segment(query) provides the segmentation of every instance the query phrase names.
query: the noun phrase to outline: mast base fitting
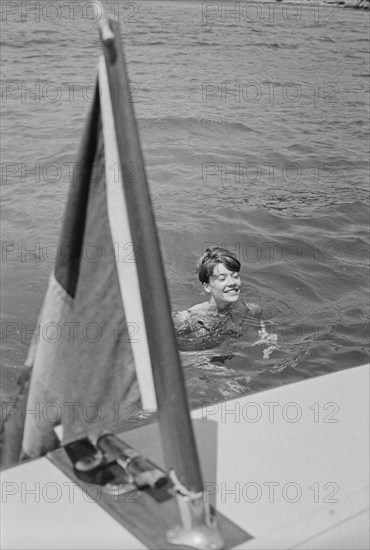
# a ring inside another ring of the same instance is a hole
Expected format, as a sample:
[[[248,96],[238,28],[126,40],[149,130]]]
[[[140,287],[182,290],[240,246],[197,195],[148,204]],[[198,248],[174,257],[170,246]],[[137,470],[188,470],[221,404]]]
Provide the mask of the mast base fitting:
[[[167,541],[172,544],[192,547],[201,550],[223,550],[225,547],[225,543],[217,528],[217,522],[215,517],[211,517],[210,507],[206,497],[203,492],[184,495],[176,491],[176,497],[179,509],[182,524],[167,532]]]

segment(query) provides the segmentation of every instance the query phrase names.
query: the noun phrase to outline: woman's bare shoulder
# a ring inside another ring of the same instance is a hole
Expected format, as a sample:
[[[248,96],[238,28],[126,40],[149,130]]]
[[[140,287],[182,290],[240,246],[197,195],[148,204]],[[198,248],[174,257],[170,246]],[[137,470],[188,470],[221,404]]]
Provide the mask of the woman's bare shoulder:
[[[205,301],[207,302],[203,302],[196,304],[193,306],[188,310],[190,314],[204,313],[210,311],[209,302]]]
[[[172,313],[173,320],[176,326],[186,324],[191,324],[198,321],[209,317],[210,316],[214,317],[214,312],[210,310],[208,302],[202,302],[193,306],[186,310],[182,310]]]
[[[183,323],[190,319],[191,315],[190,311],[188,310],[182,310],[178,311],[173,311],[172,314],[173,321],[176,323]]]

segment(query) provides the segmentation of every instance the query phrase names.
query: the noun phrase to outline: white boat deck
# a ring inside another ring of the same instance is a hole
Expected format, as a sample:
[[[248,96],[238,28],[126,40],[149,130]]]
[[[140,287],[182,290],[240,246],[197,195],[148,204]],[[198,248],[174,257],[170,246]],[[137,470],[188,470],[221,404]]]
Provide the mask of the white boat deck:
[[[369,369],[366,365],[292,384],[193,411],[194,425],[202,466],[204,482],[218,511],[255,537],[237,548],[246,549],[369,549]],[[45,457],[1,472],[2,498],[2,522],[1,549],[8,549],[142,549],[147,548],[97,504],[98,496],[92,487],[90,496],[74,484]],[[155,446],[157,428],[152,426],[125,432],[124,439],[144,452],[146,456],[161,465],[161,451]]]

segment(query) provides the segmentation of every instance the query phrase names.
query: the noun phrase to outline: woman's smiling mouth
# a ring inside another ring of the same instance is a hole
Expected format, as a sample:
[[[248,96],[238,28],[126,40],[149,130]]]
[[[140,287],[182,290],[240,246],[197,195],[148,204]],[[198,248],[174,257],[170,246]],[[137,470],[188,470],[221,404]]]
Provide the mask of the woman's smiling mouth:
[[[228,289],[224,290],[224,293],[234,293],[234,294],[238,293],[240,289],[238,288],[230,288],[232,289]]]

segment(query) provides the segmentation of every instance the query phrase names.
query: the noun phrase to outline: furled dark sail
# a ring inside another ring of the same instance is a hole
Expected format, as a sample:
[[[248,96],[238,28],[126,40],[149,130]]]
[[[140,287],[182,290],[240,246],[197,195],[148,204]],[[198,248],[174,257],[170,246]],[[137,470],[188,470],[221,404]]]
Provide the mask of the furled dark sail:
[[[55,270],[51,275],[48,289],[38,323],[39,329],[32,344],[27,362],[34,367],[28,401],[23,446],[24,452],[33,458],[56,447],[55,425],[62,423],[64,441],[74,439],[80,434],[111,427],[121,419],[120,411],[125,404],[135,410],[141,405],[148,410],[156,407],[149,354],[138,283],[134,247],[129,226],[122,184],[123,177],[133,168],[119,163],[105,64],[101,59],[95,99],[88,119],[76,169],[68,197]],[[137,380],[141,381],[140,390]]]

